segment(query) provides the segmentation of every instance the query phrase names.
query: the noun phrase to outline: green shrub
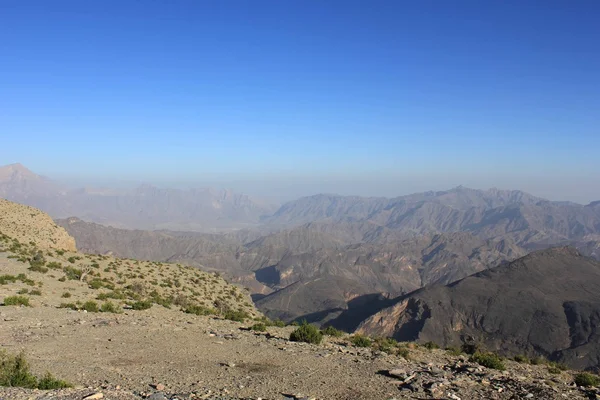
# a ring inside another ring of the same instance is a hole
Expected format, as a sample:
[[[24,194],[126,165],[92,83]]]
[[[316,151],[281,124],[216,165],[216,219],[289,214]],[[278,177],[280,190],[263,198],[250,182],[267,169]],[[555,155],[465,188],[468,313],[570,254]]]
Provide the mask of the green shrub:
[[[37,387],[37,379],[29,370],[29,365],[25,358],[24,353],[21,353],[16,356],[11,356],[4,352],[0,352],[0,386],[15,387],[21,387],[33,389]]]
[[[76,262],[77,258],[73,256],[69,257],[67,260],[69,263],[74,264]]]
[[[523,363],[527,364],[531,362],[531,361],[527,356],[523,355],[517,355],[513,357],[513,360],[519,363]]]
[[[246,320],[245,319],[249,318],[249,314],[247,312],[240,310],[236,311],[232,310],[228,310],[223,313],[223,318],[234,321],[239,322],[243,322]]]
[[[429,350],[438,349],[439,349],[439,345],[432,341],[429,341],[425,343],[424,342],[423,347],[424,347]]]
[[[121,313],[121,309],[118,306],[111,302],[104,302],[100,308],[101,313],[102,312],[115,313]]]
[[[97,303],[95,301],[89,300],[91,301],[87,301],[82,305],[81,309],[82,309],[88,312],[99,312],[99,308]]]
[[[25,288],[21,289],[16,293],[20,295],[27,294],[29,293],[29,290]]]
[[[481,353],[477,352],[471,356],[470,361],[475,362],[485,367],[502,371],[506,369],[501,357],[494,353]]]
[[[40,379],[38,383],[37,388],[43,390],[52,390],[54,389],[69,388],[73,386],[66,381],[55,378],[49,372],[45,372],[47,373]]]
[[[397,351],[398,356],[402,357],[407,360],[411,359],[410,358],[410,352],[408,348],[406,347],[399,347]]]
[[[304,322],[290,334],[290,340],[297,342],[304,342],[308,343],[317,344],[321,343],[323,336],[321,332],[314,326],[307,323],[308,322]]]
[[[63,298],[70,298],[72,296],[71,293],[67,292],[65,292],[60,296]]]
[[[46,264],[47,269],[48,268],[53,269],[62,269],[62,264],[58,262],[53,262],[55,261]]]
[[[7,306],[30,306],[29,302],[29,298],[25,296],[9,296],[4,299],[4,305]]]
[[[560,371],[564,371],[568,370],[568,367],[564,364],[552,361],[548,363],[550,369],[551,368],[556,369]]]
[[[596,375],[590,373],[585,372],[581,373],[580,373],[575,376],[574,380],[577,386],[590,387],[594,387],[600,385],[600,378]]]
[[[357,335],[352,336],[351,340],[350,340],[353,345],[357,347],[369,347],[373,344],[372,343],[371,339],[365,336],[359,334],[355,334]]]
[[[59,256],[63,256],[65,252],[65,250],[56,250],[56,252]]]
[[[279,319],[274,320],[270,321],[269,325],[271,326],[280,327],[284,327],[286,326],[285,322]]]
[[[70,383],[54,378],[48,371],[39,381],[30,371],[29,365],[25,358],[24,353],[14,356],[8,354],[0,350],[0,386],[11,387],[22,387],[32,389],[36,389],[47,390],[71,387]]]
[[[559,374],[563,371],[562,370],[556,367],[552,366],[548,366],[548,372],[552,374]]]
[[[457,348],[459,347],[449,346],[451,347],[447,347],[446,350],[450,355],[457,356],[461,355],[462,353],[461,349]]]
[[[105,285],[104,284],[101,280],[97,279],[95,279],[88,283],[89,288],[92,289],[96,290],[101,288]]]
[[[267,328],[265,324],[263,323],[256,323],[249,328],[254,331],[263,332],[267,330]]]
[[[375,341],[375,345],[378,350],[384,352],[388,354],[390,354],[394,353],[397,345],[398,344],[396,340],[392,338],[377,338]]]
[[[190,314],[199,315],[214,315],[216,312],[216,310],[200,305],[188,305],[183,311],[186,313]]]
[[[335,337],[339,337],[343,336],[344,332],[335,328],[332,326],[327,326],[326,328],[321,331],[324,335]]]
[[[75,267],[68,267],[63,267],[63,272],[65,273],[66,279],[73,280],[80,280],[82,273],[81,269],[74,268]]]
[[[546,364],[547,362],[547,360],[545,358],[541,357],[535,357],[531,359],[530,362],[533,365],[539,365]]]
[[[132,309],[137,310],[145,310],[151,308],[153,304],[151,301],[147,300],[142,300],[144,301],[137,301],[131,304]]]
[[[44,273],[46,273],[50,270],[48,268],[42,265],[37,265],[31,264],[31,266],[27,269],[34,272]]]
[[[28,293],[31,295],[41,296],[42,294],[42,292],[38,289],[33,289]]]

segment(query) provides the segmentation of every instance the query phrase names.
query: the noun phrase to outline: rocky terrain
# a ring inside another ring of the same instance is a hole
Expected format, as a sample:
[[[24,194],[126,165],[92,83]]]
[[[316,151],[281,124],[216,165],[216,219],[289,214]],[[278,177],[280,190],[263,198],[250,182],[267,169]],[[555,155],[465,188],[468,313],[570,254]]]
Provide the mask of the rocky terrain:
[[[359,296],[377,293],[385,293],[396,296],[433,283],[448,283],[484,269],[524,255],[525,251],[509,240],[481,239],[465,232],[436,234],[407,238],[398,236],[396,241],[351,244],[354,239],[323,230],[328,224],[313,223],[275,233],[244,243],[230,236],[220,239],[218,235],[198,234],[185,236],[166,232],[132,231],[108,227],[71,218],[56,221],[76,238],[79,248],[90,253],[111,254],[123,257],[187,263],[206,270],[222,272],[230,279],[250,288],[255,295],[269,295],[268,297],[256,296],[260,309],[272,318],[281,318],[287,321],[295,319],[310,319],[320,316],[315,322],[323,322],[338,315],[340,311],[348,308],[348,302]],[[323,282],[331,282],[333,286],[324,286]]]
[[[63,228],[58,226],[48,215],[43,213],[37,209],[8,201],[0,198],[0,231],[9,236],[16,239],[21,242],[27,243],[34,241],[41,247],[63,249],[70,251],[76,251],[75,240]]]
[[[563,363],[575,368],[597,368],[600,363],[600,338],[598,330],[600,319],[600,295],[597,288],[600,283],[600,262],[583,256],[575,249],[570,247],[560,247],[533,252],[511,263],[481,272],[449,285],[428,287],[394,300],[393,304],[376,313],[361,324],[358,332],[404,340],[433,341],[444,346],[460,346],[468,336],[484,347],[505,354],[523,354],[530,357],[541,356]]]
[[[438,399],[585,399],[600,395],[594,384],[595,375],[586,376],[553,364],[494,359],[491,365],[485,354],[467,355],[456,349],[442,350],[432,343],[419,344],[345,333],[327,328],[324,338],[314,327],[310,342],[291,341],[298,327],[271,322],[255,310],[244,290],[230,285],[214,274],[181,265],[113,258],[105,255],[89,255],[55,248],[53,240],[37,242],[36,219],[22,220],[21,230],[31,231],[30,242],[24,243],[2,232],[0,243],[0,330],[1,358],[8,354],[24,354],[33,374],[40,377],[49,370],[64,385],[69,383],[75,387],[47,390],[0,386],[0,399],[148,399],[153,400],[196,399]],[[30,212],[31,208],[14,205],[11,212]],[[9,367],[0,361],[0,383]],[[58,236],[65,233],[56,228]]]

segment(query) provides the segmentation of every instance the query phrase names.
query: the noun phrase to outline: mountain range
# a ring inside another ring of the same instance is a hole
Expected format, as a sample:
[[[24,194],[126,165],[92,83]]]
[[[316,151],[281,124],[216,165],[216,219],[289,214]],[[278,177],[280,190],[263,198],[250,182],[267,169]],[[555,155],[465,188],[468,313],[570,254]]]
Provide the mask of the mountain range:
[[[187,190],[158,188],[147,184],[131,189],[70,188],[43,176],[39,176],[20,164],[12,164],[0,168],[0,196],[6,199],[39,208],[55,218],[77,216],[88,221],[132,229],[169,229],[199,231],[220,231],[243,228],[257,225],[261,216],[273,212],[276,208],[272,205],[229,190],[201,189],[191,189]]]
[[[50,194],[44,191],[51,181],[31,173],[22,166],[2,167],[0,191],[4,197],[21,198],[26,204],[47,201],[47,206],[73,210],[73,217],[56,220],[75,238],[80,251],[130,258],[185,263],[206,270],[219,272],[230,280],[249,287],[257,306],[268,316],[289,321],[305,319],[321,324],[334,323],[346,329],[354,329],[369,313],[365,307],[375,311],[397,298],[429,285],[449,284],[475,273],[513,261],[534,250],[555,246],[573,245],[584,255],[600,257],[600,201],[584,205],[567,202],[548,201],[517,190],[480,190],[458,187],[446,191],[428,192],[393,198],[347,196],[324,194],[300,198],[278,207],[261,206],[246,196],[208,190],[184,191],[143,187],[123,193],[57,189]],[[207,230],[222,230],[218,233],[192,232],[165,228],[195,225]],[[136,225],[138,230],[122,229]],[[112,219],[120,223],[108,226]],[[64,215],[50,212],[55,218]]]

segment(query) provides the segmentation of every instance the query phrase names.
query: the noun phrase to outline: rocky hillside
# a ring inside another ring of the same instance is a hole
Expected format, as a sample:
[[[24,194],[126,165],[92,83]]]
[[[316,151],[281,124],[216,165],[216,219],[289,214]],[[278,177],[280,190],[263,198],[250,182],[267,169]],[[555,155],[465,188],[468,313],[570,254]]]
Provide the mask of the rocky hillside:
[[[395,300],[394,304],[374,314],[360,325],[358,332],[381,336],[390,336],[400,340],[433,341],[444,346],[459,346],[470,339],[485,348],[507,354],[524,354],[530,356],[543,356],[569,365],[576,368],[596,368],[600,366],[600,313],[600,295],[597,288],[600,283],[600,262],[583,256],[575,248],[561,247],[534,252],[511,263],[481,272],[446,286],[436,286],[425,288]]]
[[[59,226],[46,214],[37,209],[8,201],[4,199],[0,199],[0,232],[1,232],[24,243],[35,242],[38,247],[46,249],[62,249],[70,251],[76,251],[75,241],[63,228]]]
[[[231,279],[248,287],[256,294],[265,295],[275,294],[257,303],[262,311],[273,317],[289,320],[321,316],[324,321],[333,317],[343,309],[347,309],[349,301],[359,296],[384,292],[396,296],[433,283],[448,283],[502,262],[523,256],[525,252],[509,240],[480,239],[468,233],[449,233],[409,237],[385,235],[388,240],[375,240],[371,243],[354,243],[356,239],[361,240],[374,231],[373,224],[346,223],[353,233],[348,235],[331,229],[329,223],[312,223],[299,227],[274,233],[243,244],[229,237],[219,239],[218,235],[197,234],[186,236],[163,232],[131,231],[107,227],[72,218],[57,221],[76,238],[79,247],[86,251],[104,254],[108,252],[124,257],[183,262],[209,270],[223,272]],[[322,286],[324,282],[335,282],[329,290],[309,290]]]
[[[258,315],[247,292],[239,287],[230,285],[216,274],[204,272],[190,266],[115,258],[104,255],[90,255],[76,252],[73,239],[61,228],[56,226],[48,216],[30,207],[2,200],[0,204],[2,212],[0,220],[0,299],[31,304],[97,311],[105,307],[112,312],[119,312],[126,308],[149,308],[156,304],[165,307],[174,307],[186,311],[242,316],[247,319]]]

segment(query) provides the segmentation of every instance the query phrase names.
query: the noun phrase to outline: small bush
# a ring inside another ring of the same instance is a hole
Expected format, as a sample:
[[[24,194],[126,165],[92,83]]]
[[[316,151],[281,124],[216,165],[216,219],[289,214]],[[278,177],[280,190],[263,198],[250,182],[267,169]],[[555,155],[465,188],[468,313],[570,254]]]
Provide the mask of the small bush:
[[[4,305],[7,306],[30,306],[29,302],[29,298],[25,296],[9,296],[4,299]]]
[[[137,310],[145,310],[151,308],[153,304],[151,301],[147,300],[142,300],[144,301],[137,301],[131,304],[132,309]]]
[[[584,372],[576,375],[574,379],[575,383],[578,386],[589,387],[594,387],[600,385],[600,378],[596,375],[590,373]]]
[[[24,353],[14,356],[8,354],[0,350],[0,386],[11,387],[22,387],[32,389],[38,389],[47,390],[71,387],[70,383],[54,378],[48,371],[40,381],[30,372],[29,365],[25,358]]]
[[[223,313],[223,318],[234,321],[239,322],[243,322],[246,320],[245,319],[249,318],[249,314],[247,312],[239,310],[237,311],[232,310],[228,310]]]
[[[535,357],[529,361],[533,365],[542,365],[547,363],[547,361],[545,358],[541,357]]]
[[[459,347],[449,346],[451,347],[447,347],[446,350],[450,355],[457,356],[461,355],[462,353],[461,349],[457,348]]]
[[[23,289],[21,289],[16,293],[20,295],[27,294],[29,293],[29,290],[25,288]]]
[[[275,320],[269,321],[268,325],[271,326],[280,327],[284,327],[286,326],[285,322],[279,319],[277,319]]]
[[[564,371],[568,370],[568,367],[564,364],[556,362],[549,362],[548,364],[550,369],[551,368],[556,369],[560,371]]]
[[[81,308],[86,311],[89,312],[99,312],[99,308],[97,303],[94,301],[91,300],[84,303]]]
[[[50,270],[48,268],[42,265],[37,265],[31,264],[31,266],[27,269],[34,272],[44,273],[46,273]]]
[[[529,358],[527,356],[523,355],[517,355],[513,357],[513,360],[519,363],[523,363],[527,364],[531,362]]]
[[[308,343],[317,344],[321,343],[323,335],[316,327],[305,322],[303,322],[299,327],[290,334],[290,340],[297,342],[304,342]]]
[[[38,383],[37,388],[43,390],[51,390],[55,389],[68,388],[73,386],[66,381],[54,378],[49,372],[45,372],[47,373],[40,379]]]
[[[37,289],[33,289],[28,293],[31,295],[41,296],[42,294],[43,293],[39,290]]]
[[[249,328],[254,331],[263,332],[267,330],[267,328],[265,324],[263,323],[256,323]]]
[[[37,379],[29,370],[29,365],[25,358],[24,353],[14,356],[9,355],[1,351],[0,356],[0,386],[15,387],[21,387],[33,389],[37,387]]]
[[[324,335],[335,337],[339,337],[343,336],[344,332],[335,328],[332,326],[327,326],[326,328],[321,331]]]
[[[429,341],[425,343],[424,342],[423,347],[424,347],[429,350],[438,349],[439,349],[439,345],[432,341]]]
[[[70,298],[72,296],[71,293],[67,292],[65,292],[60,296],[63,298]]]
[[[397,352],[398,356],[402,357],[407,360],[411,359],[410,358],[410,352],[408,348],[404,347],[400,347]]]
[[[113,303],[111,302],[104,302],[100,308],[101,313],[102,312],[115,313],[119,313],[121,312],[120,308]]]
[[[48,268],[53,269],[62,269],[62,264],[58,262],[53,262],[55,261],[46,264],[47,269]]]
[[[496,354],[492,353],[481,353],[477,352],[471,356],[470,361],[475,362],[485,367],[502,371],[506,369],[504,364],[502,358]]]
[[[548,372],[552,374],[558,374],[562,373],[562,370],[556,367],[552,366],[548,366]]]
[[[398,344],[396,340],[392,338],[379,338],[375,340],[375,342],[376,348],[380,351],[384,352],[388,354],[393,354],[395,351],[397,344]]]
[[[354,346],[359,347],[369,347],[373,344],[372,343],[371,339],[365,336],[358,334],[352,337],[350,341]]]
[[[216,310],[211,309],[201,305],[188,305],[184,310],[185,314],[186,313],[197,315],[212,315],[216,313]]]

